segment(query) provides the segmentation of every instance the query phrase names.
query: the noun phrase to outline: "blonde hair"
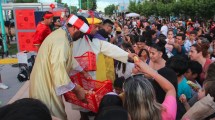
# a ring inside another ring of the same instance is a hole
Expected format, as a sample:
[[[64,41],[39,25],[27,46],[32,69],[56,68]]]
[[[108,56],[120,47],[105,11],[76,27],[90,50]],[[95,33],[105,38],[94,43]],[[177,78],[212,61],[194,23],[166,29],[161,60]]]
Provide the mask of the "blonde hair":
[[[125,99],[124,106],[128,111],[130,113],[131,117],[132,120],[161,120],[161,112],[162,108],[161,104],[157,103],[155,99],[155,94],[154,89],[151,83],[147,79],[142,76],[138,75],[140,76],[129,77],[131,78],[126,79],[126,81],[124,85],[125,95]]]

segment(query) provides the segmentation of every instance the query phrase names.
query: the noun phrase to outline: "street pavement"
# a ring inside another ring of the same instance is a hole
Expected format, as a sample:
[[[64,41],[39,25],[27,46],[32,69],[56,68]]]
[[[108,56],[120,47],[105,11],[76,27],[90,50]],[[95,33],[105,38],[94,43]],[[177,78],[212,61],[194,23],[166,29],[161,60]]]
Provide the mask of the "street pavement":
[[[6,105],[9,101],[17,92],[22,86],[24,83],[19,82],[17,78],[17,74],[19,73],[19,68],[17,67],[12,67],[12,65],[2,65],[1,63],[0,67],[0,71],[2,82],[8,86],[9,86],[9,88],[5,90],[1,89],[0,90],[0,101],[2,102],[1,106]]]

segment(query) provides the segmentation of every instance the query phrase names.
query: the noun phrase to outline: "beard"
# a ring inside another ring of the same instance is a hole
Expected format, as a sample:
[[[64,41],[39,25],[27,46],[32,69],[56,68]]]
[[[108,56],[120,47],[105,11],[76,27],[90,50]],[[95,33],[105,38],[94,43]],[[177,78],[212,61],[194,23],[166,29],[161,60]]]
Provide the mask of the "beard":
[[[82,32],[78,31],[76,31],[73,36],[72,39],[73,37],[73,41],[77,41],[78,39],[82,38],[84,34]]]

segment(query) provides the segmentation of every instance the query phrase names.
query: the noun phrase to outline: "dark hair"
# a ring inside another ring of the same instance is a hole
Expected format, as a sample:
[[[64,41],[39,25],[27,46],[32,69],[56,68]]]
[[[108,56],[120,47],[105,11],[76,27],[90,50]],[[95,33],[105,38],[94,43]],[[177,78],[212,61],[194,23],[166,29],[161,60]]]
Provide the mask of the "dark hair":
[[[188,67],[188,63],[186,59],[184,57],[180,56],[174,56],[172,57],[166,62],[166,66],[169,68],[173,69],[176,73],[177,76],[181,76],[182,75],[187,71]]]
[[[155,25],[155,27],[158,27],[157,23],[153,22],[155,23],[150,24],[153,25]]]
[[[138,41],[136,42],[144,42],[144,44],[146,40],[145,37],[144,37],[141,35],[138,36]]]
[[[130,50],[131,53],[135,53],[134,49],[132,47],[129,43],[122,43],[122,46],[125,51],[128,50]],[[120,69],[122,64],[123,67],[122,70],[122,73],[125,73],[126,69],[126,64],[119,61],[117,63],[117,68]]]
[[[214,93],[215,89],[215,81],[214,80],[212,81],[205,81],[204,83],[205,95],[209,95],[208,94],[212,97],[215,98],[215,92]],[[215,99],[213,100],[215,103]]]
[[[138,54],[138,57],[141,57],[142,52],[145,51],[147,55],[148,59],[150,57],[149,54],[149,53],[147,49],[141,49]]]
[[[116,34],[121,34],[121,31],[116,31]]]
[[[210,46],[210,43],[198,43],[191,45],[196,48],[197,53],[202,52],[203,57],[207,57],[208,53],[209,55],[208,50]]]
[[[215,62],[214,62],[210,64],[207,71],[206,79],[204,80],[209,81],[215,81],[215,74],[214,76],[215,70]]]
[[[144,31],[142,34],[142,35],[145,39],[146,43],[147,46],[151,46],[152,44],[152,37],[150,31],[151,30],[147,31]]]
[[[177,77],[177,76],[175,72],[171,69],[166,67],[164,67],[162,68],[157,71],[158,73],[159,74],[168,80],[174,87],[177,93],[177,87],[178,89],[177,84],[178,86]],[[162,104],[165,98],[166,94],[166,93],[155,80],[153,80],[151,81],[155,90],[156,98],[158,102]]]
[[[158,39],[160,40],[158,42],[153,44],[154,45],[150,46],[158,51],[162,52],[163,53],[162,58],[165,60],[169,59],[168,58],[168,56],[167,56],[165,47],[166,41],[162,39]]]
[[[178,29],[184,33],[185,33],[185,28],[182,26],[181,26],[176,29]]]
[[[200,63],[196,61],[189,61],[188,64],[188,69],[190,69],[192,73],[193,74],[197,74],[197,78],[195,78],[198,82],[200,78],[200,74],[202,73],[202,67]]]
[[[99,105],[99,111],[100,111],[106,107],[114,106],[118,106],[122,107],[123,105],[121,98],[117,95],[112,94],[114,95],[110,94],[106,94],[101,100],[100,104]]]
[[[18,100],[11,104],[9,104],[5,106],[0,108],[0,119],[5,120],[17,120],[15,119],[24,120],[52,120],[50,112],[46,106],[45,104],[44,104],[40,101],[36,99],[30,98],[24,98],[19,100]]]
[[[187,38],[186,37],[184,34],[180,33],[179,33],[175,36],[181,36],[183,41]]]
[[[197,32],[193,30],[193,31],[190,32],[190,35],[193,34],[197,35]]]
[[[118,77],[120,78],[116,78],[114,82],[114,87],[118,87],[122,89],[124,81],[125,81],[125,78],[123,77]]]
[[[103,25],[108,24],[114,25],[114,23],[109,19],[107,19],[103,21]]]
[[[95,118],[95,120],[127,120],[129,119],[127,109],[126,111],[123,107],[115,106],[109,106],[111,107],[106,107],[100,111],[99,112]]]
[[[156,31],[154,30],[150,30],[150,34],[152,35],[156,34]]]
[[[53,23],[54,23],[59,19],[61,18],[58,16],[54,16],[53,19]]]

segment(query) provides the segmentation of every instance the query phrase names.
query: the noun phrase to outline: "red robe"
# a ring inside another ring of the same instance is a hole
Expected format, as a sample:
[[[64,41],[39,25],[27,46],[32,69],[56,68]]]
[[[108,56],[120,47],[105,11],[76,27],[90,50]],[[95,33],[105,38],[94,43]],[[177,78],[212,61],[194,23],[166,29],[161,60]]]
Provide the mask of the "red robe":
[[[42,43],[47,36],[51,33],[51,30],[49,26],[48,25],[44,25],[46,24],[40,22],[37,26],[37,27],[36,31],[34,35],[33,42],[34,45],[38,45],[42,44]]]

